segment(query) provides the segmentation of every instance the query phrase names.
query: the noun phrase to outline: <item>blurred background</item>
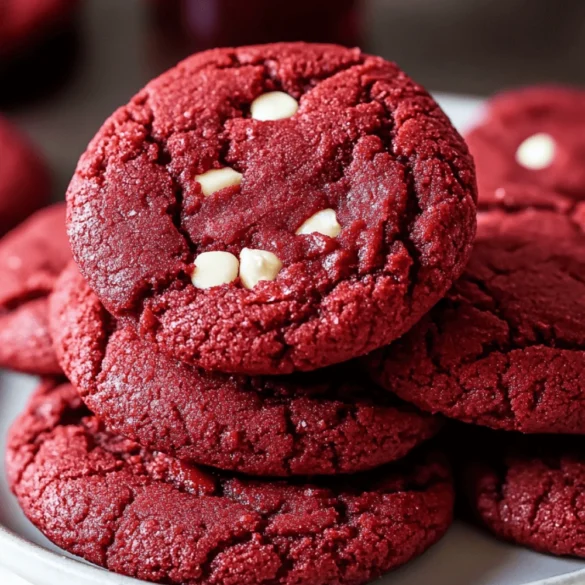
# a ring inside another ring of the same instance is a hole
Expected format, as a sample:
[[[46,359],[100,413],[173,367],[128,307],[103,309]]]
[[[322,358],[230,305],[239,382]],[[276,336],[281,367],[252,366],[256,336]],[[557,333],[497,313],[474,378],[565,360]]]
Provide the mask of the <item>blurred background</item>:
[[[484,96],[503,88],[546,81],[585,84],[585,2],[581,0],[294,0],[286,3],[273,0],[79,0],[74,16],[30,48],[7,55],[0,52],[0,111],[23,127],[43,149],[57,175],[55,198],[62,196],[77,159],[103,120],[118,106],[126,102],[147,81],[193,51],[215,46],[282,40],[332,41],[355,46],[396,61],[413,77],[432,91]],[[19,2],[19,6],[41,4],[47,0],[0,0],[0,46],[2,33],[2,4]]]

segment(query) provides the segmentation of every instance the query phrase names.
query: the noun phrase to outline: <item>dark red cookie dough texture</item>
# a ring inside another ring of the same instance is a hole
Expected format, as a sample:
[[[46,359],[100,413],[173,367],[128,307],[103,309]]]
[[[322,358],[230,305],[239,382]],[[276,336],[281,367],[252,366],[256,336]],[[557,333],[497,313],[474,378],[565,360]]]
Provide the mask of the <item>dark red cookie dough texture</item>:
[[[479,521],[499,538],[526,546],[544,553],[585,557],[585,471],[584,444],[582,438],[561,436],[555,437],[509,437],[496,439],[488,436],[489,445],[483,445],[485,453],[481,456],[477,450],[465,469],[463,487],[469,504]]]
[[[71,259],[65,228],[65,204],[57,204],[51,207],[40,210],[0,240],[0,367],[8,368],[36,374],[56,374],[61,372],[53,347],[48,320],[48,298],[57,277]]]
[[[440,420],[394,400],[384,391],[362,377],[358,380],[350,364],[284,378],[249,378],[207,373],[164,356],[149,342],[139,338],[133,327],[112,321],[73,265],[60,277],[51,299],[51,329],[60,361],[67,376],[77,388],[88,407],[113,431],[135,440],[147,448],[171,454],[179,459],[257,475],[280,476],[349,473],[372,468],[404,456],[415,446],[434,435],[442,425]]]
[[[3,0],[0,4],[0,59],[5,58],[8,54],[25,49],[35,44],[70,20],[78,4],[78,0]]]
[[[108,433],[84,408],[77,393],[70,385],[43,384],[9,434],[7,468],[10,484],[28,518],[61,548],[113,571],[154,582],[190,584],[358,584],[365,583],[419,555],[443,535],[452,519],[453,489],[448,467],[441,457],[431,454],[371,473],[312,484],[265,481],[215,475],[166,456],[145,452],[135,443]]]
[[[480,205],[491,205],[498,202],[507,190],[514,191],[517,185],[534,187],[578,200],[585,199],[585,91],[559,86],[538,86],[498,94],[488,102],[484,121],[467,135],[466,139],[476,163]],[[536,136],[541,145],[533,144],[532,148],[549,148],[541,143],[543,139],[550,142],[551,155],[540,159],[540,163],[526,167],[518,158],[519,149],[526,140]]]
[[[39,208],[47,204],[50,198],[51,184],[50,175],[45,163],[27,138],[14,126],[0,116],[0,235],[2,235],[22,221]]]
[[[585,291],[585,237],[577,213],[528,209],[511,212],[495,211],[479,214],[478,235],[471,259],[463,275],[440,303],[399,341],[369,356],[366,362],[373,379],[402,398],[427,411],[438,412],[466,422],[528,433],[583,433],[585,429]]]
[[[404,333],[442,296],[464,267],[475,232],[475,180],[472,160],[463,141],[431,97],[391,62],[332,45],[277,44],[245,48],[213,50],[195,55],[152,82],[105,123],[80,160],[68,192],[68,228],[74,256],[83,275],[110,313],[139,321],[142,336],[151,338],[164,352],[184,362],[214,370],[250,374],[281,374],[319,368],[367,353]],[[262,281],[248,291],[240,281],[203,290],[191,285],[194,259],[202,252],[221,250],[238,256],[243,247],[273,252],[284,265],[274,281]],[[260,95],[277,89],[299,100],[299,111],[287,120],[263,121],[250,118],[250,104]],[[196,175],[227,165],[243,175],[241,184],[204,197]],[[296,230],[313,214],[325,209],[334,209],[342,232],[335,238],[319,234],[295,235]]]

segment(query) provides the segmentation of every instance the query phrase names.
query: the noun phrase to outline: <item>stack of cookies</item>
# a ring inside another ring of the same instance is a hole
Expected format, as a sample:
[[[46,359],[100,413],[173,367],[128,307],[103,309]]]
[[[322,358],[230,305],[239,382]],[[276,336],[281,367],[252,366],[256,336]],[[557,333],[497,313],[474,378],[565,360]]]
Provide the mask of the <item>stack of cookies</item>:
[[[67,233],[74,261],[51,219],[64,213],[62,205],[36,215],[0,243],[0,264],[20,265],[13,278],[20,297],[5,302],[4,316],[35,307],[38,324],[27,362],[4,359],[5,366],[48,375],[61,368],[69,380],[46,377],[11,431],[6,464],[11,485],[26,515],[58,546],[110,570],[149,581],[182,584],[363,584],[421,554],[445,533],[453,517],[453,476],[436,435],[447,418],[499,430],[492,433],[454,426],[456,439],[474,445],[468,460],[459,452],[465,494],[480,518],[497,534],[549,552],[583,554],[577,482],[585,475],[585,461],[547,440],[548,455],[538,453],[538,437],[525,448],[514,433],[584,433],[581,389],[585,383],[580,346],[585,336],[585,247],[577,191],[581,177],[559,145],[579,140],[569,118],[585,122],[585,97],[565,90],[534,90],[498,98],[469,140],[477,159],[480,184],[478,234],[474,249],[477,197],[474,165],[465,143],[432,98],[393,64],[354,50],[329,45],[281,44],[204,52],[190,58],[152,82],[105,123],[80,160],[67,195]],[[571,502],[574,519],[548,527],[561,502]],[[29,248],[37,255],[23,269]]]
[[[335,45],[282,44],[199,53],[157,79],[108,119],[80,160],[67,196],[67,229],[74,260],[56,280],[63,263],[52,263],[50,282],[40,294],[58,362],[69,380],[45,379],[11,432],[8,453],[8,477],[25,514],[53,541],[66,550],[119,573],[164,583],[299,583],[312,584],[365,583],[421,554],[445,533],[452,519],[454,494],[450,466],[436,444],[419,447],[439,431],[442,420],[405,403],[368,379],[357,359],[407,332],[447,291],[466,265],[475,232],[476,204],[474,165],[463,141],[434,100],[392,63]],[[21,236],[52,232],[40,215],[21,228]]]

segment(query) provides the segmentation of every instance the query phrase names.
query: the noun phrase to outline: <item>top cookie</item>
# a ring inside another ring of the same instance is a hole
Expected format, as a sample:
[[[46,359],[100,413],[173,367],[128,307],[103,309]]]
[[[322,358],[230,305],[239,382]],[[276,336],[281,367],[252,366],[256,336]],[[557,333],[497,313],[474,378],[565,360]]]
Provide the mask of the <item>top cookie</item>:
[[[479,201],[482,206],[494,204],[503,196],[504,190],[514,190],[514,186],[531,186],[579,200],[585,199],[585,91],[560,87],[544,87],[527,88],[503,93],[490,100],[484,121],[466,136],[469,147],[475,158],[480,197]]]
[[[106,122],[81,158],[68,192],[68,228],[74,256],[83,274],[110,312],[139,320],[141,332],[156,341],[162,351],[185,362],[210,369],[249,374],[274,374],[314,369],[359,356],[400,336],[444,294],[467,260],[475,229],[475,189],[473,164],[464,142],[434,101],[391,62],[337,46],[294,43],[209,51],[192,57],[154,81]]]

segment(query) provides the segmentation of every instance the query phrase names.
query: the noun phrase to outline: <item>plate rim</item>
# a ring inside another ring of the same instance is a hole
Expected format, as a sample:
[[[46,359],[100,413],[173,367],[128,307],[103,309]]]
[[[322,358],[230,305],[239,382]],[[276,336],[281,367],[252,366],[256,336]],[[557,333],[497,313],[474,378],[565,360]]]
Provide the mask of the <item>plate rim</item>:
[[[7,568],[14,570],[19,568],[6,563],[6,558],[12,550],[33,559],[40,560],[43,564],[50,565],[59,570],[66,571],[64,576],[79,577],[93,581],[97,585],[108,585],[111,579],[111,585],[135,585],[149,583],[134,578],[114,573],[103,568],[55,552],[35,543],[30,542],[0,524],[0,558]],[[585,567],[565,574],[529,582],[524,585],[585,585]]]
[[[14,563],[8,562],[8,559],[18,560],[12,553],[24,556],[32,560],[41,562],[42,566],[36,566],[39,570],[49,565],[60,571],[64,571],[64,576],[77,577],[92,581],[97,585],[109,585],[111,579],[112,585],[134,585],[148,583],[126,576],[117,574],[95,565],[89,564],[78,559],[69,557],[29,541],[0,524],[0,559],[3,565],[14,571],[18,571],[19,567]],[[24,577],[30,579],[29,575]]]

